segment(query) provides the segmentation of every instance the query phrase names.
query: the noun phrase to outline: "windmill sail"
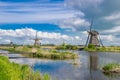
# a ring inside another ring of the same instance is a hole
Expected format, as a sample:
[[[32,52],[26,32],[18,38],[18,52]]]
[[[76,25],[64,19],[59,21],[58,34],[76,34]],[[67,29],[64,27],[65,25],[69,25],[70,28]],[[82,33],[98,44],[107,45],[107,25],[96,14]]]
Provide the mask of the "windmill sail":
[[[88,34],[87,40],[85,46],[89,45],[88,44],[89,39],[90,35]]]
[[[94,20],[91,20],[90,31],[91,32],[92,31],[93,21]]]
[[[85,46],[87,46],[90,38],[90,34],[89,34],[92,30],[93,20],[91,20],[91,23],[89,27],[90,27],[88,33],[87,41],[86,42]]]

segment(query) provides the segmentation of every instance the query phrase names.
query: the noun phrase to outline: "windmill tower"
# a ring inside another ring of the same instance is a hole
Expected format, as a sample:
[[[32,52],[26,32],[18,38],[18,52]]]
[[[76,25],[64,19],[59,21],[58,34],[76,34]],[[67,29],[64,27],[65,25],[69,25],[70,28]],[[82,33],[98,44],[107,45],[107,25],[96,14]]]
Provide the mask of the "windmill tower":
[[[100,36],[99,32],[98,32],[94,30],[92,30],[93,22],[93,21],[92,19],[89,31],[87,31],[88,33],[87,42],[86,40],[86,45],[84,46],[89,46],[87,45],[92,44],[97,47],[103,46]]]
[[[38,33],[37,35],[38,32],[36,30],[36,34],[35,39],[32,39],[36,42],[34,42],[34,46],[40,46],[41,44],[40,40],[42,39],[38,38]]]

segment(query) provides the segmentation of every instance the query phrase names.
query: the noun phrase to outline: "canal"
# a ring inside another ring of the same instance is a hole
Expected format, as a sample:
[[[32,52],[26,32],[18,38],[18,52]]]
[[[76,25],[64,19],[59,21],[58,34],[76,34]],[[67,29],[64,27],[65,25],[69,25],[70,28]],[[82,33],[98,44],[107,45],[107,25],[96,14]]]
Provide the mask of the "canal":
[[[39,71],[43,74],[47,74],[46,73],[50,75],[52,79],[53,80],[120,80],[120,74],[107,74],[101,73],[103,72],[99,69],[103,66],[109,63],[120,63],[120,53],[108,52],[94,52],[78,51],[74,51],[80,56],[79,59],[71,60],[55,60],[39,59],[27,58],[23,58],[21,54],[8,54],[8,56],[13,57],[20,57],[18,58],[14,58],[9,60],[12,62],[14,62],[22,64],[26,64],[30,65],[33,70],[36,71],[38,70]],[[75,63],[77,64],[74,64]]]

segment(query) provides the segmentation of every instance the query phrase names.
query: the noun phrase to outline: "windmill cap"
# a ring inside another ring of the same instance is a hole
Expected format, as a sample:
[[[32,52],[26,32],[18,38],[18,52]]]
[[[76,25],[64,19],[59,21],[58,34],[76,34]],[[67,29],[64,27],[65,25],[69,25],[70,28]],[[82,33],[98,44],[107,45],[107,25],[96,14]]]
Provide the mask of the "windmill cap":
[[[99,34],[97,31],[93,30],[90,32],[91,31],[87,31],[92,34]]]

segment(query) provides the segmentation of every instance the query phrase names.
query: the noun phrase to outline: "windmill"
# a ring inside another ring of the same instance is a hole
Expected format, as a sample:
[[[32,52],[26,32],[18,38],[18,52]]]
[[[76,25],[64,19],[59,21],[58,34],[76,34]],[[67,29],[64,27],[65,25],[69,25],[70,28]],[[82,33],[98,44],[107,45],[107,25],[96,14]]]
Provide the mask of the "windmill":
[[[14,45],[14,43],[12,42],[10,42],[10,46],[13,47]]]
[[[37,35],[38,31],[36,31],[36,35],[34,39],[32,39],[36,42],[34,42],[34,46],[40,46],[41,44],[40,40],[42,39],[38,38],[38,33]]]
[[[97,47],[98,47],[102,46],[103,48],[103,44],[101,40],[99,32],[98,32],[94,30],[92,30],[93,23],[93,19],[91,22],[89,31],[88,32],[87,30],[88,34],[87,40],[85,46],[89,46],[87,45],[92,44]]]

